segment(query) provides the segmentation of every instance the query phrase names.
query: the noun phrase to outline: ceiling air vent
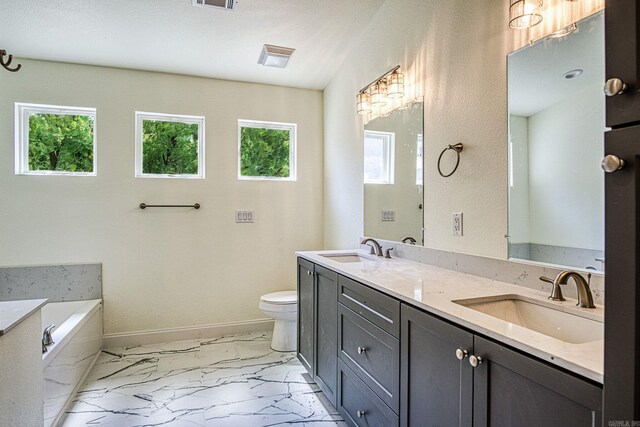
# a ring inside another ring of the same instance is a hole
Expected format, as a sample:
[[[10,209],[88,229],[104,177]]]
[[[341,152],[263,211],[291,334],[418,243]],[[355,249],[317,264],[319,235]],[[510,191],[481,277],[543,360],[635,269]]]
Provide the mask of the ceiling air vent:
[[[237,5],[236,0],[192,0],[194,6],[203,7],[221,8],[227,10],[234,10]]]

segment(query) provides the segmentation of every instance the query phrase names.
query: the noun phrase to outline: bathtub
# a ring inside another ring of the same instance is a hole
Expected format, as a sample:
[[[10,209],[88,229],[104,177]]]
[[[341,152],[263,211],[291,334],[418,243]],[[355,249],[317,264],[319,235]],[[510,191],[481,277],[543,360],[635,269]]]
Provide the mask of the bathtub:
[[[52,324],[57,325],[52,334],[54,344],[48,346],[48,351],[42,355],[44,378],[43,396],[44,422],[45,427],[56,426],[64,417],[64,411],[73,398],[78,389],[99,355],[102,345],[102,300],[95,300],[48,303],[42,309],[42,329]]]

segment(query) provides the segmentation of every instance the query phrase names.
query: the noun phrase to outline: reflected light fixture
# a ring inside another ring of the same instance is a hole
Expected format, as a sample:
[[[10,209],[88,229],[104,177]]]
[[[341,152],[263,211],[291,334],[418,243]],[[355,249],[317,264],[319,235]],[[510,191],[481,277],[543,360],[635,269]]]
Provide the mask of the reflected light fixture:
[[[539,24],[543,18],[539,10],[543,4],[543,0],[511,0],[509,10],[509,26],[514,29],[525,29]]]
[[[357,110],[358,113],[364,115],[372,113],[372,107],[378,108],[382,108],[390,104],[397,104],[393,101],[400,101],[404,96],[404,76],[400,69],[400,65],[397,65],[361,89],[356,96]]]
[[[571,34],[577,30],[577,27],[575,23],[572,23],[561,29],[551,34],[550,35],[551,38],[560,38]]]

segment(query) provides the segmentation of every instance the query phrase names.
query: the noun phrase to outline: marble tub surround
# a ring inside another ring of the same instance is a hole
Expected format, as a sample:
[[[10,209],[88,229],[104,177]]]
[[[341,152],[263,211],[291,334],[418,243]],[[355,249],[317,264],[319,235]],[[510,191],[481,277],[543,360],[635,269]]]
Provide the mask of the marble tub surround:
[[[29,299],[31,300],[9,301],[0,301],[0,336],[4,335],[23,321],[28,318],[47,303],[47,299]]]
[[[0,267],[0,301],[10,301],[41,298],[48,298],[50,302],[85,300],[102,298],[102,264],[82,264]]]
[[[385,249],[390,247],[394,248],[391,254],[396,257],[412,261],[478,276],[512,284],[551,293],[551,285],[539,280],[540,276],[555,278],[561,271],[569,269],[560,266],[542,265],[522,260],[504,260],[439,250],[418,246],[383,240],[377,240]],[[605,291],[605,277],[600,273],[592,273],[590,285],[596,304],[604,305]],[[571,285],[563,288],[563,292],[566,297],[577,298],[576,286]],[[368,246],[362,244],[359,248],[368,250]]]
[[[353,253],[358,252],[368,256],[368,250],[341,251],[320,251],[296,252],[297,255],[367,285],[393,297],[483,335],[600,383],[603,382],[604,341],[600,340],[578,344],[571,344],[516,325],[458,304],[453,301],[501,295],[517,295],[548,303],[548,292],[515,285],[488,278],[398,258],[387,259],[380,257],[362,262],[345,263],[336,261],[321,254]],[[594,309],[582,309],[575,307],[576,300],[568,297],[566,302],[553,302],[554,306],[563,311],[579,311],[581,315],[602,322],[604,321],[604,308],[600,305]],[[570,289],[571,284],[563,289]]]
[[[205,339],[104,350],[69,410],[63,427],[94,425],[119,426],[167,425],[178,426],[271,426],[294,424],[304,426],[347,426],[297,360],[294,353],[279,353],[270,348],[271,335],[267,333],[252,333],[211,339]]]

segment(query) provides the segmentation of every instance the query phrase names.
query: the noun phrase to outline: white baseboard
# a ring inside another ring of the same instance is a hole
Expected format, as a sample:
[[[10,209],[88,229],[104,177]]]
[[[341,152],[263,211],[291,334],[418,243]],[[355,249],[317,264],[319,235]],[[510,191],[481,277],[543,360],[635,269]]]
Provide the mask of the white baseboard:
[[[273,319],[256,319],[254,320],[206,325],[177,328],[173,328],[145,331],[139,331],[123,333],[107,334],[103,335],[103,348],[130,347],[141,345],[155,344],[185,340],[196,339],[214,338],[226,335],[254,332],[268,331],[273,329]]]

